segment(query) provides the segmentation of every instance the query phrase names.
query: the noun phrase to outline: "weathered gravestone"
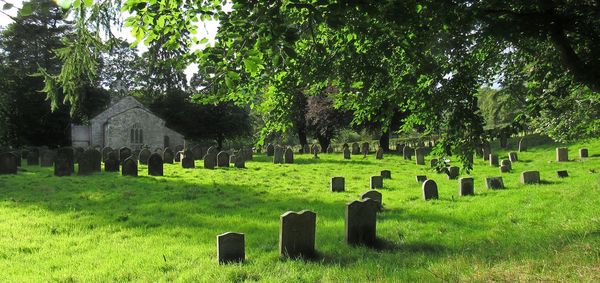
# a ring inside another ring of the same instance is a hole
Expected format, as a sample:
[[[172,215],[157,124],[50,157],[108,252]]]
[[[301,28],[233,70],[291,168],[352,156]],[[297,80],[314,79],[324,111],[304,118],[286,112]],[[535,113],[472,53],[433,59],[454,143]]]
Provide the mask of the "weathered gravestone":
[[[369,145],[370,146],[368,142],[364,142],[361,147],[361,153],[366,156],[367,155],[369,154],[370,149]]]
[[[341,192],[345,191],[345,178],[343,177],[332,177],[331,180],[330,184],[330,188],[332,192]]]
[[[430,162],[430,166],[431,168],[435,168],[436,167],[438,163],[438,159],[434,158],[435,159],[431,159]]]
[[[527,144],[525,138],[521,138],[518,145],[518,151],[521,152],[526,152],[527,150]]]
[[[587,158],[588,156],[588,149],[586,148],[583,148],[579,149],[579,154],[580,158]]]
[[[82,156],[85,151],[83,148],[79,147],[75,147],[74,149],[73,147],[74,155],[74,161],[75,163],[79,163],[79,158]]]
[[[3,152],[5,153],[0,153],[0,174],[17,174],[18,163],[17,162],[17,155],[14,154],[10,152]]]
[[[459,181],[459,196],[463,196],[474,195],[474,179],[470,177],[466,177],[464,178],[460,178]]]
[[[383,188],[383,177],[381,176],[371,176],[370,181],[370,188],[372,189]]]
[[[375,201],[379,204],[379,209],[380,211],[383,207],[382,202],[382,194],[379,192],[375,190],[370,190],[360,195],[360,198],[363,200],[369,198],[367,199],[371,199]]]
[[[245,239],[243,233],[228,232],[217,236],[217,254],[218,262],[222,264],[239,262],[243,262],[245,259]],[[194,159],[194,156],[188,156],[189,159]]]
[[[504,189],[504,186],[502,177],[486,177],[485,182],[486,180],[486,185],[487,189],[491,189],[493,190],[500,189]]]
[[[379,203],[376,201],[368,198],[363,200],[352,201],[346,205],[345,214],[345,240],[347,244],[355,245],[376,246],[376,216],[379,209]]]
[[[437,199],[438,199],[438,191],[437,184],[432,180],[426,180],[422,185],[422,192],[424,200]]]
[[[380,172],[380,176],[385,179],[391,179],[391,171],[389,170],[383,170]]]
[[[447,173],[448,179],[456,179],[458,177],[459,173],[459,167],[455,166],[451,166],[446,170],[449,170],[445,173]]]
[[[39,150],[34,148],[35,149],[30,149],[28,154],[27,155],[27,165],[29,166],[40,165]]]
[[[310,258],[315,256],[316,213],[308,210],[303,210],[299,212],[289,211],[281,215],[280,220],[279,247],[280,256],[286,256],[292,258]]]
[[[425,149],[420,147],[419,147],[415,149],[415,155],[416,165],[425,165],[425,157],[424,159],[425,153]]]
[[[564,162],[568,161],[568,148],[564,147],[560,147],[562,148],[556,148],[556,161],[559,162]]]
[[[56,157],[56,151],[52,150],[46,150],[42,152],[41,157],[41,162],[40,162],[42,167],[51,167],[54,165],[54,161]]]
[[[350,150],[346,147],[343,149],[343,153],[344,159],[351,159],[351,154]]]
[[[101,172],[102,158],[101,152],[99,150],[95,149],[90,149],[88,153],[91,159],[92,165],[92,171],[95,172]]]
[[[540,176],[539,171],[525,171],[521,173],[521,183],[524,184],[536,184],[540,183]]]
[[[320,152],[320,148],[319,145],[315,144],[314,143],[311,147],[311,153],[316,155],[317,154]]]
[[[516,162],[518,161],[518,157],[517,152],[509,152],[509,158],[510,162]]]
[[[380,147],[379,147],[376,152],[376,159],[379,160],[383,159],[383,156],[384,152],[382,148]]]
[[[91,174],[95,172],[100,172],[101,164],[100,160],[101,156],[100,152],[94,149],[88,149],[80,156],[78,166],[78,176],[85,176]]]
[[[490,166],[498,167],[499,165],[499,158],[497,154],[489,154],[489,162]]]
[[[139,154],[138,160],[140,164],[146,165],[148,164],[148,160],[152,154],[152,152],[147,148],[145,148],[141,150]]]
[[[210,154],[215,156],[216,157],[219,152],[218,148],[215,146],[211,146],[207,149],[206,154]]]
[[[484,161],[488,161],[491,153],[491,150],[489,144],[484,144],[481,149],[482,155]]]
[[[137,177],[138,175],[138,170],[137,161],[132,157],[128,157],[130,158],[125,159],[122,164],[122,176],[132,176]]]
[[[500,172],[503,173],[509,173],[511,171],[511,167],[506,165],[502,165],[498,168],[500,168]]]
[[[156,153],[153,153],[149,158],[147,164],[148,162],[148,175],[153,176],[163,176],[164,174],[164,169],[163,165],[164,163],[162,158],[160,154]]]
[[[74,153],[73,148],[67,147],[57,149],[57,155],[55,159],[54,168],[54,176],[70,176],[74,171]]]
[[[159,147],[157,148],[155,148],[154,153],[157,153],[162,155],[163,151],[163,149]],[[137,156],[135,153],[134,156]]]
[[[355,155],[360,154],[360,145],[356,142],[352,144],[352,154]]]
[[[228,152],[222,151],[217,154],[217,167],[221,167],[228,168],[230,164],[229,163],[229,154],[227,153]]]
[[[294,154],[292,149],[288,147],[285,151],[284,154],[284,163],[289,164],[293,164],[294,162]]]
[[[424,175],[417,175],[416,177],[416,181],[419,183],[424,183],[427,179],[428,178]]]
[[[117,151],[113,151],[109,153],[108,152],[107,157],[104,161],[104,171],[107,172],[119,172],[120,170],[120,163],[118,157]]]
[[[121,163],[123,163],[125,159],[129,158],[132,154],[132,152],[130,148],[126,147],[123,147],[119,149],[119,159]]]
[[[233,159],[235,159],[233,163],[235,168],[245,168],[245,159],[240,155],[241,156],[232,155]]]
[[[208,152],[203,158],[204,168],[209,169],[214,169],[216,165],[217,161],[217,156],[216,154],[212,152]]]
[[[190,158],[191,158],[195,160],[201,160],[203,157],[204,153],[202,147],[198,146],[194,146],[191,150],[192,155],[187,157]]]
[[[274,145],[270,144],[268,144],[266,148],[266,155],[269,156],[273,156],[274,154],[275,149]]]
[[[396,154],[401,155],[403,154],[403,149],[405,145],[403,144],[398,143],[397,145],[396,143]]]
[[[139,162],[138,157],[139,159],[139,154],[141,150],[137,149],[132,151],[131,156],[136,162]],[[156,153],[160,153],[160,151],[155,151]]]
[[[503,159],[500,164],[502,168],[503,166],[508,168],[508,171],[512,170],[512,163],[511,161],[507,159]]]
[[[108,157],[109,153],[113,152],[113,149],[110,147],[105,147],[101,149],[102,156],[102,160],[104,160],[108,159]]]
[[[331,144],[327,147],[326,152],[329,154],[334,153],[334,149],[332,145]]]
[[[565,178],[569,176],[568,173],[568,171],[566,170],[560,170],[556,171],[557,173],[557,177],[560,178]]]
[[[183,151],[177,151],[176,153],[175,151],[174,162],[181,162],[182,157],[183,155]]]
[[[173,150],[168,147],[166,148],[165,148],[162,154],[162,158],[164,163],[171,164],[175,163],[174,162],[174,154]]]
[[[272,157],[273,155],[273,163],[276,164],[283,164],[283,148],[280,146],[275,146],[273,152]]]
[[[403,152],[403,156],[404,160],[411,160],[412,150],[407,144],[405,147],[404,145]]]
[[[182,155],[181,162],[182,168],[186,168],[187,169],[191,168],[195,168],[195,157],[196,155],[190,150],[184,150]]]
[[[304,154],[308,154],[310,153],[310,149],[308,144],[304,144],[303,146],[302,144],[302,151]]]

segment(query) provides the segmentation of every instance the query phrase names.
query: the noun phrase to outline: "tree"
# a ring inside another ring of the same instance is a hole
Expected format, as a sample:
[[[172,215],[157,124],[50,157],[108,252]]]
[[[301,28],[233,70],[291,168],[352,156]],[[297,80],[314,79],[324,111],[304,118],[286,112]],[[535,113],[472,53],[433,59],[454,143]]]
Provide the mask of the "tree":
[[[309,132],[315,136],[319,142],[322,152],[326,152],[326,151],[335,135],[343,128],[348,125],[351,119],[350,114],[333,108],[333,101],[324,94],[316,96],[310,96],[308,99],[306,116],[306,120]]]

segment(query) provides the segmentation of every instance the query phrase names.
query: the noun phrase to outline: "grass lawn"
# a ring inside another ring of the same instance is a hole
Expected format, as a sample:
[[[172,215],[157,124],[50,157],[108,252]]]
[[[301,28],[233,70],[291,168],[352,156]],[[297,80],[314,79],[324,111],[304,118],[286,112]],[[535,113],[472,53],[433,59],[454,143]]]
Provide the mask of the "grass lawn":
[[[179,164],[165,165],[165,177],[148,177],[146,166],[140,166],[140,177],[123,177],[116,173],[103,173],[85,177],[54,177],[51,168],[24,166],[17,175],[0,177],[0,282],[54,281],[64,282],[115,281],[231,281],[314,282],[481,281],[600,281],[600,139],[568,146],[570,162],[555,163],[555,145],[530,147],[528,152],[519,153],[520,161],[513,164],[513,173],[503,173],[478,158],[472,175],[475,179],[475,196],[458,198],[458,182],[395,155],[386,155],[383,160],[376,160],[374,155],[343,160],[341,153],[321,154],[317,161],[309,155],[295,155],[296,164],[274,165],[265,155],[256,155],[253,161],[247,162],[247,169],[182,169]],[[369,177],[387,169],[392,170],[392,180],[384,180],[383,197],[385,210],[378,215],[377,233],[386,244],[381,250],[349,246],[344,243],[344,206],[368,189]],[[297,211],[307,209],[317,212],[316,245],[320,257],[313,261],[281,259],[278,254],[279,216],[289,210]],[[246,263],[219,266],[216,259],[216,235],[228,231],[246,233]],[[414,177],[423,173],[438,183],[441,199],[427,202],[421,199],[421,188]],[[520,171],[539,169],[543,183],[539,185],[520,185],[519,180]],[[485,190],[484,177],[502,175],[507,190]],[[329,181],[332,176],[345,176],[347,192],[335,193],[329,192]],[[578,157],[579,147],[588,147],[591,157],[582,161]],[[570,177],[563,179],[556,178],[557,169],[568,169]],[[501,159],[506,158],[506,151],[496,150]]]

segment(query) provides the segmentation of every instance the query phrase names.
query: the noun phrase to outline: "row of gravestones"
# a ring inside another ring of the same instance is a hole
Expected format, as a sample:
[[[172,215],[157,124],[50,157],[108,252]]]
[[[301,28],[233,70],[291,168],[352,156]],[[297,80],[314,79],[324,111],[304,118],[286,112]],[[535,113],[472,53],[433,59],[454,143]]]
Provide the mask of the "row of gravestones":
[[[316,218],[317,214],[309,210],[303,210],[299,212],[288,211],[280,216],[279,243],[279,253],[281,257],[310,259],[316,257],[315,241],[316,243]],[[375,247],[377,243],[376,229],[377,213],[380,209],[380,202],[367,197],[363,199],[350,202],[345,205],[345,222],[344,237],[347,244],[355,246],[360,245],[371,247]],[[245,235],[241,233],[228,232],[217,236],[217,258],[219,263],[242,262],[245,260]]]

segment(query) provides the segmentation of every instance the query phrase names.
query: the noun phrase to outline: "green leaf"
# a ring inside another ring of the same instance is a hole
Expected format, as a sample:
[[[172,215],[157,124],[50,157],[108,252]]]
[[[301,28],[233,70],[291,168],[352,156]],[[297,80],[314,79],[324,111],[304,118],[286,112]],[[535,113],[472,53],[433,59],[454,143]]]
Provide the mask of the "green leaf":
[[[421,12],[423,8],[424,7],[420,4],[417,4],[416,9],[417,13],[421,13]]]
[[[209,39],[208,41],[208,38],[202,38],[199,42],[199,44],[204,44],[208,43]]]
[[[64,9],[70,9],[74,2],[74,0],[58,0],[55,2],[59,5],[58,6]]]
[[[13,4],[9,3],[5,3],[3,6],[3,10],[8,10],[13,8],[14,6]]]

